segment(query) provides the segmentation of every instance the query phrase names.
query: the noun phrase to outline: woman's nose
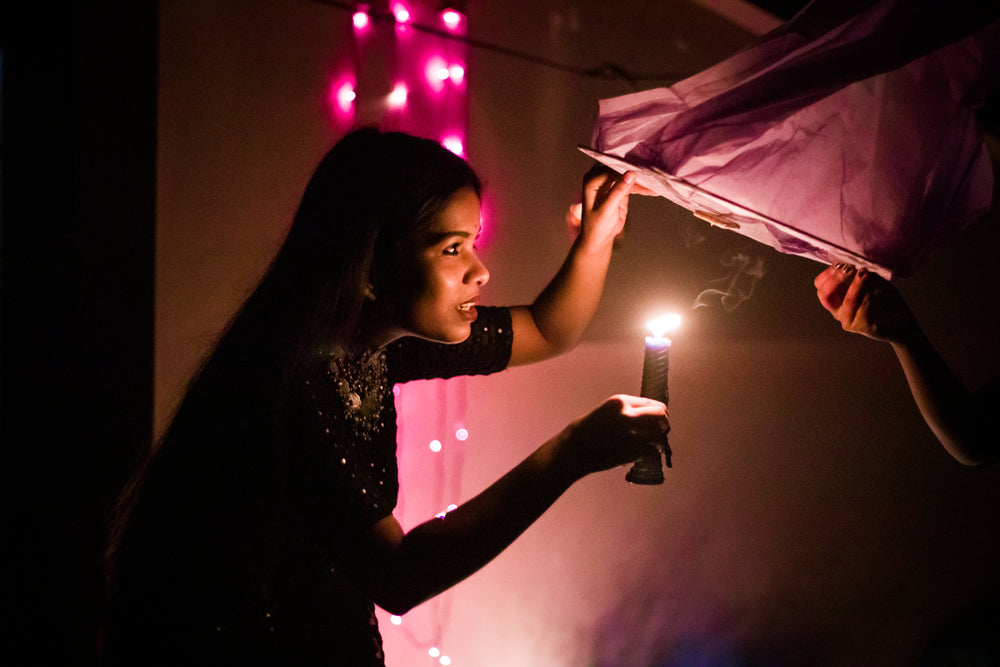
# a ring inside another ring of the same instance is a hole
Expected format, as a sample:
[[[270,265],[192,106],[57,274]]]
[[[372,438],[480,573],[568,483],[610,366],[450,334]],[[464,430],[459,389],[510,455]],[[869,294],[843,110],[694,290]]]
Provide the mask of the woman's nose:
[[[489,271],[483,263],[477,258],[474,265],[470,269],[470,281],[480,286],[486,285],[490,277]]]

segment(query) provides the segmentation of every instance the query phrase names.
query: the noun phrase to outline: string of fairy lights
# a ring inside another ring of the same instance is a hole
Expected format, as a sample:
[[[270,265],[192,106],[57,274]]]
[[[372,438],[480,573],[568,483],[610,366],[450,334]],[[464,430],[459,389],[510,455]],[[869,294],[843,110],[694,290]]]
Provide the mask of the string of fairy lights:
[[[473,38],[467,34],[468,19],[460,3],[429,5],[436,0],[392,0],[368,3],[317,0],[323,4],[350,12],[350,58],[338,64],[330,85],[329,102],[334,122],[343,130],[364,123],[438,139],[448,150],[466,157],[468,124],[466,70],[468,48],[487,50],[534,65],[589,78],[615,79],[635,88],[643,81],[674,82],[684,77],[678,74],[635,75],[616,65],[604,64],[594,67],[578,67]],[[404,463],[420,451],[423,457],[417,465],[430,467],[432,484],[420,484],[422,494],[430,485],[434,497],[421,504],[434,508],[424,514],[442,516],[456,506],[448,501],[460,496],[465,447],[471,436],[465,424],[466,386],[464,378],[407,384],[394,389],[400,418],[399,438],[401,478],[407,477]],[[443,649],[445,631],[450,621],[451,595],[447,591],[403,617],[379,613],[402,638],[425,652],[431,664],[452,665],[452,659]],[[396,512],[406,517],[406,501],[411,499],[402,486]],[[387,647],[393,636],[385,635]],[[426,620],[430,629],[419,627]]]
[[[429,8],[427,2],[397,0],[377,9],[370,4],[325,2],[350,12],[351,57],[338,65],[330,86],[329,101],[334,120],[343,130],[363,123],[438,139],[448,149],[464,158],[468,125],[465,36],[467,19],[463,12],[452,6]],[[419,487],[408,494],[403,483],[396,512],[404,523],[408,517],[406,504],[417,503],[421,512],[413,511],[422,519],[430,515],[442,516],[456,506],[445,499],[459,497],[465,445],[470,436],[465,426],[465,385],[462,378],[412,383],[394,388],[399,416],[398,438],[401,477],[405,479],[413,469],[428,468]],[[400,637],[424,652],[431,664],[452,665],[452,659],[444,649],[444,634],[450,620],[451,594],[446,592],[410,612],[405,619],[379,611],[387,650]]]
[[[605,62],[590,66],[581,66],[563,62],[493,42],[469,36],[465,30],[457,30],[458,26],[463,25],[467,19],[462,7],[464,0],[445,0],[439,11],[441,25],[436,21],[425,22],[414,19],[410,6],[404,2],[382,0],[379,4],[333,0],[315,0],[322,4],[349,11],[356,22],[361,22],[364,26],[380,22],[397,25],[403,23],[413,30],[442,39],[461,43],[474,49],[496,53],[533,65],[593,79],[617,80],[637,89],[656,83],[669,85],[690,76],[692,72],[673,71],[651,72],[633,72],[617,63]]]

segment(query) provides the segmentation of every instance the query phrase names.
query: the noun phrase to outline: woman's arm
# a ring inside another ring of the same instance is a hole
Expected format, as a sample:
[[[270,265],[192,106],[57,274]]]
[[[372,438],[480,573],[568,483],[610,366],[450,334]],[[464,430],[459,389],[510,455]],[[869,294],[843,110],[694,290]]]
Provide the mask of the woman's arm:
[[[358,584],[379,606],[393,613],[403,613],[466,578],[497,556],[577,480],[590,473],[634,461],[655,446],[662,446],[668,426],[666,407],[660,402],[629,396],[613,396],[586,417],[571,424],[483,492],[441,518],[433,519],[405,533],[392,515],[373,526],[359,543],[351,548],[343,565]]]
[[[904,340],[890,342],[903,370],[913,397],[925,421],[945,449],[958,461],[965,465],[981,465],[996,460],[998,443],[996,437],[991,441],[988,435],[988,416],[974,400],[973,395],[954,375],[918,326],[911,336]]]
[[[628,196],[636,177],[630,172],[620,176],[603,168],[597,168],[589,171],[584,180],[582,203],[581,228],[560,270],[530,306],[511,307],[514,336],[510,365],[521,365],[546,359],[568,351],[582,339],[597,309],[603,290],[615,238],[621,233],[627,216]]]
[[[988,412],[974,399],[973,395],[956,377],[927,338],[903,298],[892,285],[880,277],[852,267],[829,267],[814,280],[820,302],[841,324],[843,329],[889,343],[896,354],[915,402],[928,426],[948,452],[957,460],[966,465],[979,465],[996,459],[998,445],[995,432],[990,436]]]

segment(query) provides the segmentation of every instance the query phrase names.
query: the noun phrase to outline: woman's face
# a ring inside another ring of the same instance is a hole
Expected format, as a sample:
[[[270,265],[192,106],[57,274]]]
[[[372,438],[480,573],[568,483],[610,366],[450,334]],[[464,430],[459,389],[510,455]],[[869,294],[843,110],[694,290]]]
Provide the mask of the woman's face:
[[[402,328],[410,335],[445,343],[458,343],[468,338],[472,323],[477,317],[476,305],[480,297],[480,288],[489,280],[489,273],[479,258],[475,245],[480,228],[480,199],[473,188],[465,187],[454,194],[427,228],[418,233],[407,251],[413,263],[404,274],[406,284],[400,286],[402,293],[400,308]]]

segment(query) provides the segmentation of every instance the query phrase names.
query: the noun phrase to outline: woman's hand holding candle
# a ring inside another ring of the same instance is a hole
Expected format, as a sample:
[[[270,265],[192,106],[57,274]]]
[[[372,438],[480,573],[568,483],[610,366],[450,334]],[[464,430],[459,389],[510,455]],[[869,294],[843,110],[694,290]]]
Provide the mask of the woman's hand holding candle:
[[[609,398],[589,414],[571,423],[557,437],[559,454],[574,480],[593,472],[609,469],[635,461],[645,456],[659,456],[659,448],[666,439],[666,434],[669,430],[669,420],[667,408],[662,402],[647,398],[627,395],[617,395]]]

